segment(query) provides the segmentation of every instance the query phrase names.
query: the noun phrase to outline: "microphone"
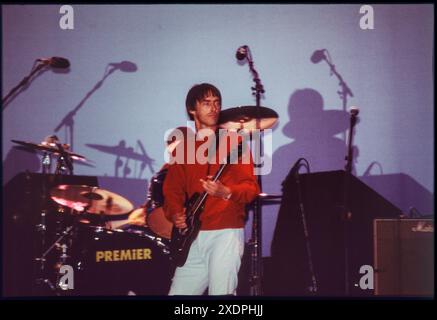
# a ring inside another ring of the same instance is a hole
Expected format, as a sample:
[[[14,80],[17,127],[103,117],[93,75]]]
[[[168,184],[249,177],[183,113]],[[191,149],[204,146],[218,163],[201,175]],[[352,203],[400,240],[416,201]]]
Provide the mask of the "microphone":
[[[49,58],[41,58],[36,60],[46,65],[48,65],[54,68],[60,68],[64,69],[69,67],[70,66],[70,62],[66,59],[61,57],[53,57]]]
[[[124,72],[134,72],[138,69],[136,64],[129,61],[123,61],[119,63],[109,63],[109,66],[111,66]]]
[[[415,218],[413,217],[419,218],[423,217],[423,214],[416,208],[412,206],[409,209],[409,213],[410,217]]]
[[[321,50],[316,50],[313,54],[312,53],[311,60],[313,63],[317,63],[324,59],[326,59],[326,57],[324,53],[327,50],[325,49],[319,49]]]
[[[248,46],[246,45],[242,45],[244,46],[239,47],[236,52],[236,57],[238,60],[242,60],[246,58],[247,56],[247,52]]]
[[[355,106],[351,106],[349,111],[351,115],[351,116],[356,117],[359,113],[359,108]]]

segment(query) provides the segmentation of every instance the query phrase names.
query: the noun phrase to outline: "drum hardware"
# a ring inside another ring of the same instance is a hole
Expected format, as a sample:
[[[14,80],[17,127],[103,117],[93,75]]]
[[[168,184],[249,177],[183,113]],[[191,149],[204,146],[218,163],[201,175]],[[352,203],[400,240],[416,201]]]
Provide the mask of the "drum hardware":
[[[126,225],[121,226],[117,229],[114,229],[114,231],[119,231],[126,232],[138,235],[138,236],[149,239],[156,243],[159,247],[163,249],[163,253],[168,254],[170,254],[169,247],[168,245],[162,237],[151,234],[151,232],[147,231],[147,228],[136,225],[128,224],[124,224]]]
[[[51,159],[51,155],[49,152],[45,152],[43,153],[42,162],[42,172],[43,174],[47,174],[51,172],[51,163],[52,163]]]
[[[60,295],[59,286],[59,280],[61,275],[59,272],[61,266],[67,264],[68,260],[70,257],[68,254],[69,244],[67,244],[69,240],[72,241],[68,237],[72,237],[74,227],[69,225],[62,233],[44,253],[39,257],[34,260],[40,263],[40,277],[36,279],[36,284],[45,284],[49,286],[50,290],[54,292],[58,296]],[[61,251],[61,253],[55,266],[57,270],[56,277],[56,285],[55,287],[48,277],[44,277],[45,273],[45,266],[47,259],[48,254],[55,248]]]
[[[41,190],[41,211],[39,219],[39,223],[35,225],[36,230],[40,238],[37,251],[42,254],[34,258],[37,274],[35,274],[35,282],[38,286],[38,289],[44,289],[40,286],[46,286],[57,295],[60,295],[58,281],[60,276],[58,268],[55,283],[48,277],[53,273],[47,268],[48,256],[55,248],[60,252],[58,257],[57,255],[55,264],[59,269],[69,258],[68,250],[72,240],[70,236],[72,233],[73,225],[66,219],[70,216],[65,214],[65,207],[59,207],[56,218],[56,225],[52,234],[59,238],[47,248],[46,246],[49,234],[48,231],[47,219],[50,212],[51,205],[49,204],[48,175],[51,174],[52,166],[52,155],[57,156],[55,175],[73,174],[73,160],[88,161],[84,156],[69,151],[69,145],[61,143],[55,135],[47,136],[40,144],[31,142],[12,140],[11,141],[32,150],[42,152],[42,172],[43,176]]]
[[[56,136],[48,136],[44,141],[39,144],[31,142],[27,142],[18,140],[10,140],[13,142],[20,145],[35,151],[43,151],[42,164],[42,173],[51,173],[52,155],[58,155],[56,166],[55,174],[73,174],[73,160],[78,161],[84,162],[85,163],[90,161],[80,154],[69,151],[69,145],[65,144],[61,144]]]

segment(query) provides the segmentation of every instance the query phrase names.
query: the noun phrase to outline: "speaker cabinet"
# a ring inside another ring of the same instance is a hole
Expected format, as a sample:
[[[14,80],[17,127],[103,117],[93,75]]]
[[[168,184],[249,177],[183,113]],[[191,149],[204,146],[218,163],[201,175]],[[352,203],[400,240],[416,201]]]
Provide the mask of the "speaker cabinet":
[[[330,171],[299,175],[299,186],[294,176],[288,176],[283,184],[283,195],[272,243],[272,257],[270,267],[265,271],[266,295],[281,296],[321,296],[326,297],[337,296],[373,296],[375,291],[369,288],[364,290],[358,285],[362,276],[360,272],[361,266],[373,264],[373,220],[380,218],[397,218],[403,212],[357,178],[342,171]],[[301,212],[299,208],[299,190],[302,195],[302,202],[305,212],[314,269],[318,289],[316,293],[308,291],[312,281]],[[346,190],[351,216],[346,223],[343,215],[343,211]]]
[[[388,296],[433,296],[434,292],[434,252],[433,248],[434,226],[433,220],[427,219],[374,219],[374,257],[375,279],[375,295]]]

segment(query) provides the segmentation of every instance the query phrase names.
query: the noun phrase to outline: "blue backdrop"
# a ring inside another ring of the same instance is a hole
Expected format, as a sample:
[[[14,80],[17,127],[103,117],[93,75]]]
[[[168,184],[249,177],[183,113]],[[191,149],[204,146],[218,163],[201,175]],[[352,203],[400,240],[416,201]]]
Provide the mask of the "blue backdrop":
[[[354,138],[355,151],[354,174],[407,213],[412,206],[425,214],[433,214],[434,173],[433,108],[433,34],[434,18],[432,5],[373,5],[374,29],[361,29],[361,5],[73,5],[73,29],[62,29],[61,5],[2,5],[2,93],[3,97],[29,73],[35,59],[56,56],[68,58],[72,66],[66,71],[51,69],[41,73],[2,107],[3,185],[22,170],[41,171],[40,156],[15,148],[11,139],[40,143],[47,135],[56,134],[62,142],[73,143],[73,151],[92,160],[91,166],[76,163],[75,174],[98,176],[101,186],[125,196],[136,205],[143,203],[147,182],[164,161],[164,134],[168,129],[187,124],[184,102],[187,91],[194,83],[211,82],[221,89],[224,108],[256,104],[250,87],[254,85],[248,66],[237,62],[235,52],[239,46],[248,44],[265,91],[261,104],[279,113],[279,121],[273,131],[271,152],[266,148],[274,170],[263,178],[263,192],[280,193],[282,181],[293,164],[300,157],[308,158],[313,172],[344,169],[349,106],[359,106],[360,112]],[[353,93],[344,109],[337,76],[331,74],[327,62],[312,63],[310,58],[315,50],[326,48],[333,64]],[[263,253],[268,256],[278,209],[278,205],[268,205],[263,210]],[[120,150],[132,149],[140,158],[130,160],[86,145],[120,146]]]

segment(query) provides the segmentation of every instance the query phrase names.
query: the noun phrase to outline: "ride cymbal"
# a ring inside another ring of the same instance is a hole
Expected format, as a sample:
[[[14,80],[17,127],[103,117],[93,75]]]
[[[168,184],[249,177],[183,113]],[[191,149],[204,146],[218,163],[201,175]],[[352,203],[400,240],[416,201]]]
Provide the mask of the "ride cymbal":
[[[220,111],[219,123],[219,127],[227,129],[240,129],[253,130],[258,129],[262,130],[267,129],[273,127],[276,122],[278,118],[278,114],[273,110],[269,108],[265,107],[247,106],[240,106]]]

